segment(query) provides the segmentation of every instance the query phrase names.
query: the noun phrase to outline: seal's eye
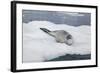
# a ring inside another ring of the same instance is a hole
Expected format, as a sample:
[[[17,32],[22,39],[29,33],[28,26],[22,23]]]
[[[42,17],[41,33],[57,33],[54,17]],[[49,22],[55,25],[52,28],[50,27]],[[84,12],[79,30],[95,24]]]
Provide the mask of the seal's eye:
[[[72,37],[73,36],[69,35],[65,38],[70,39],[72,39]]]

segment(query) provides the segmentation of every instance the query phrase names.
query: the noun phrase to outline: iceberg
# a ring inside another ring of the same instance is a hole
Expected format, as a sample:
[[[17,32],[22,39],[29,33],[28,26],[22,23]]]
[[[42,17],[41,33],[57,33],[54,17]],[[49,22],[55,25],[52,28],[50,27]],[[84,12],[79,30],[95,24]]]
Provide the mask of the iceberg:
[[[76,26],[72,26],[65,24],[56,24],[52,22],[48,21],[32,21],[28,23],[23,23],[23,61],[24,63],[31,62],[42,62],[46,60],[48,60],[59,57],[60,56],[67,54],[81,54],[79,55],[91,54],[91,27],[86,25],[77,26],[76,28]],[[50,31],[57,30],[64,30],[68,32],[73,36],[74,40],[74,41],[73,45],[69,46],[64,43],[57,43],[55,40],[55,38],[47,34],[41,30],[39,29],[42,28],[46,28],[52,30]]]

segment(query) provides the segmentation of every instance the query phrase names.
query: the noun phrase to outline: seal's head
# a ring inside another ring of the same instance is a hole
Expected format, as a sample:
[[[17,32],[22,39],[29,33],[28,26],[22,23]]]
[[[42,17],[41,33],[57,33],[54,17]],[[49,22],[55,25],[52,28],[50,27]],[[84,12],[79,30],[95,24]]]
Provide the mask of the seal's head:
[[[71,35],[69,34],[66,38],[66,39],[65,43],[69,45],[70,47],[73,43],[73,39]]]

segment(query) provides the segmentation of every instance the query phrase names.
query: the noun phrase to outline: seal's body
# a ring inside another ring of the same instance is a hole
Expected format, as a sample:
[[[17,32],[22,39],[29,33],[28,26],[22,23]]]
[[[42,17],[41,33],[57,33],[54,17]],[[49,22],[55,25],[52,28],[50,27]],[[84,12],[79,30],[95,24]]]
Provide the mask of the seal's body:
[[[63,30],[59,30],[51,31],[45,28],[39,28],[48,34],[54,37],[55,37],[56,41],[60,43],[66,43],[68,45],[72,45],[73,43],[73,39],[71,35],[67,32]]]

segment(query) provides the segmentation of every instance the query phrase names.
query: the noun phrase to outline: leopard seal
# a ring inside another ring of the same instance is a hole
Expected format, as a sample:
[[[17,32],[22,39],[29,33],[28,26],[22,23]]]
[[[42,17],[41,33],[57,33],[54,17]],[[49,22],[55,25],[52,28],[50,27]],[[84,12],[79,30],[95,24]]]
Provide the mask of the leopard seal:
[[[45,28],[40,28],[40,29],[51,36],[53,36],[56,40],[56,42],[60,43],[64,43],[70,46],[73,44],[73,39],[72,35],[67,32],[68,31],[63,30],[59,30],[51,31]]]

